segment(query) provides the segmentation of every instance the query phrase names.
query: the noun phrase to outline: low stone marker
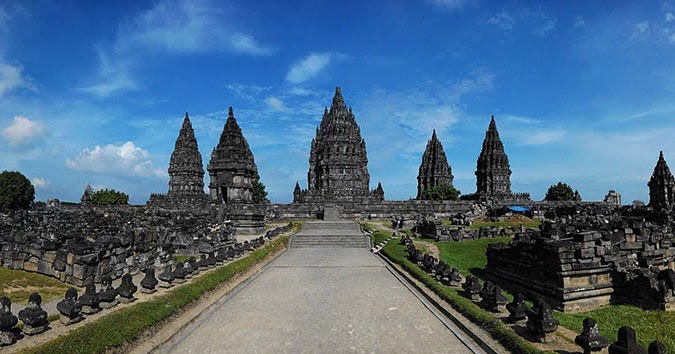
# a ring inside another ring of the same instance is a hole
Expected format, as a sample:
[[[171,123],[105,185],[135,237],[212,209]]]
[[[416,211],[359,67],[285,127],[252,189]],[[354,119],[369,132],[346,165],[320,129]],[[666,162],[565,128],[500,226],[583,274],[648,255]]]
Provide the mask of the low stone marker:
[[[4,346],[14,344],[17,338],[14,329],[18,322],[18,318],[11,313],[11,300],[3,295],[0,299],[0,346]]]
[[[609,344],[608,340],[600,335],[597,323],[593,318],[588,317],[583,320],[583,329],[582,333],[575,338],[575,343],[582,347],[584,350],[584,354],[589,354],[593,352],[597,352],[608,346]]]
[[[60,301],[57,305],[57,309],[60,314],[60,319],[61,323],[67,326],[75,323],[79,322],[85,318],[81,314],[82,308],[82,304],[78,301],[78,297],[77,290],[71,287],[66,291],[64,300]]]
[[[618,331],[618,336],[617,341],[610,345],[608,350],[609,354],[647,354],[646,349],[637,343],[635,330],[631,327],[627,326],[622,326]]]
[[[101,310],[99,306],[100,301],[100,297],[96,291],[96,288],[93,282],[91,282],[86,285],[85,292],[79,299],[79,301],[82,305],[82,313],[87,315],[91,314],[95,314]]]
[[[151,294],[157,291],[155,288],[159,282],[155,276],[155,269],[153,268],[146,269],[144,278],[141,281],[141,292],[147,294]]]
[[[33,335],[41,333],[48,329],[47,312],[42,309],[41,306],[42,299],[39,293],[32,293],[29,297],[28,306],[18,313],[18,317],[24,324],[22,332],[27,335]]]
[[[118,305],[119,302],[116,298],[118,294],[118,290],[112,284],[112,280],[110,276],[104,276],[102,280],[101,287],[99,292],[99,296],[100,300],[99,307],[106,309],[112,308]]]
[[[133,296],[137,290],[137,286],[133,284],[133,279],[131,274],[128,273],[122,276],[122,281],[118,289],[117,289],[120,296],[119,301],[123,303],[129,303],[133,302],[138,299]]]

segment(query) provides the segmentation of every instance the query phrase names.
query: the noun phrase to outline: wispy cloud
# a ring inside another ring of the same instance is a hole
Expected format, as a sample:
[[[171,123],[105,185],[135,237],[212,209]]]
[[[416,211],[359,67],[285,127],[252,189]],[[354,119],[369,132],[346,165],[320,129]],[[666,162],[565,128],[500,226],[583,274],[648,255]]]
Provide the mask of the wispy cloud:
[[[649,22],[645,21],[644,21],[634,24],[633,29],[633,31],[631,37],[633,39],[642,37],[648,35],[650,31],[650,26]]]
[[[6,127],[0,132],[3,137],[8,140],[9,144],[16,147],[29,145],[38,137],[44,133],[44,125],[40,122],[21,116],[15,116],[13,119],[12,124]]]
[[[260,86],[256,84],[231,83],[227,85],[227,89],[234,93],[237,98],[242,99],[249,101],[256,101],[263,92],[267,92],[271,90],[271,86]]]
[[[317,76],[332,62],[337,59],[344,57],[343,55],[329,52],[323,52],[319,53],[313,53],[292,64],[286,77],[286,80],[292,83],[297,84],[305,82]]]
[[[674,13],[668,12],[665,15],[665,22],[670,22],[675,21],[675,15],[672,14]]]
[[[268,97],[265,101],[266,105],[273,110],[282,111],[287,109],[283,101],[276,97]]]
[[[444,9],[453,10],[461,9],[462,8],[468,4],[472,3],[474,1],[468,0],[429,0],[430,3]]]
[[[22,66],[16,66],[2,63],[0,58],[0,97],[11,91],[23,88],[30,90],[36,90],[32,79],[24,74]]]
[[[530,130],[525,133],[521,132],[517,139],[517,143],[524,146],[533,146],[544,145],[553,143],[561,141],[565,137],[567,133],[565,130],[548,130],[536,131]]]
[[[172,55],[187,55],[211,52],[226,52],[235,54],[259,56],[270,55],[274,52],[273,47],[263,43],[254,36],[241,28],[240,21],[234,20],[223,21],[225,17],[234,18],[235,8],[223,2],[176,0],[163,0],[156,3],[150,8],[122,22],[112,43],[99,50],[99,60],[95,81],[85,81],[80,90],[102,98],[113,96],[119,93],[137,90],[142,87],[138,67],[142,65],[142,58],[153,54]]]
[[[41,178],[37,177],[35,178],[33,178],[32,181],[31,181],[34,186],[40,188],[46,188],[49,184],[49,183],[45,178]]]
[[[580,16],[576,16],[573,21],[573,28],[580,28],[585,26],[586,24],[586,23],[583,16],[579,15]]]
[[[67,158],[65,162],[68,168],[75,170],[106,174],[112,174],[120,176],[126,176],[131,175],[143,177],[156,177],[165,178],[167,175],[166,170],[156,167],[150,158],[148,151],[136,146],[132,141],[127,141],[126,143],[119,145],[110,144],[103,146],[96,145],[93,149],[86,148],[79,153],[79,155],[73,158]]]
[[[556,28],[558,20],[557,18],[542,8],[532,9],[526,7],[511,11],[503,10],[490,17],[487,21],[487,24],[495,26],[501,30],[507,32],[515,30],[518,26],[529,29],[531,33],[539,37],[544,37],[550,32]]]
[[[479,67],[473,69],[467,74],[454,80],[451,85],[451,88],[448,95],[454,100],[460,100],[463,96],[474,93],[489,91],[493,89],[495,75],[483,67]]]

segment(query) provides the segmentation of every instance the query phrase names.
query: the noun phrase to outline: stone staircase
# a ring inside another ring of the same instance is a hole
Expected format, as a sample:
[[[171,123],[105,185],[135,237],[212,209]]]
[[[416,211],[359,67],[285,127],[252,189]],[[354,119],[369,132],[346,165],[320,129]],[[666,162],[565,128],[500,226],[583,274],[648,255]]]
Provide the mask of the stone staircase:
[[[304,223],[301,231],[292,237],[291,248],[324,247],[340,247],[365,248],[369,245],[368,240],[365,234],[361,232],[360,225],[353,221],[310,221]]]

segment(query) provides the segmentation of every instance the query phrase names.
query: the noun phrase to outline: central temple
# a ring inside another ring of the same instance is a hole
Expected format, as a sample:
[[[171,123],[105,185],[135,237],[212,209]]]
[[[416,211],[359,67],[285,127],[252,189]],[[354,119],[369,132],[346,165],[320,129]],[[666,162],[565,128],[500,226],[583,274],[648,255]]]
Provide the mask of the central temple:
[[[316,131],[316,137],[312,140],[309,160],[308,185],[307,190],[301,190],[297,182],[294,192],[294,203],[348,203],[374,201],[383,201],[384,193],[380,183],[374,191],[369,190],[370,177],[367,167],[368,161],[365,142],[361,136],[360,130],[351,109],[347,107],[342,96],[341,89],[337,87],[330,109],[325,108],[322,120]]]

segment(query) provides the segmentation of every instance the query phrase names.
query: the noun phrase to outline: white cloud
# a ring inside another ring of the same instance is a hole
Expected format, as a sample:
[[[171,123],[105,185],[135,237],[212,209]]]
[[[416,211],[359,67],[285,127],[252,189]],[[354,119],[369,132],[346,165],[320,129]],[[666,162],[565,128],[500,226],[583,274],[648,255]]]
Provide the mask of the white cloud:
[[[19,66],[15,66],[7,64],[0,62],[0,98],[6,93],[13,90],[21,88],[25,88],[31,90],[35,89],[31,79],[23,75],[23,68]]]
[[[32,184],[36,187],[40,188],[44,188],[48,186],[49,184],[49,183],[46,179],[37,177],[32,179]]]
[[[159,177],[163,178],[167,176],[166,170],[156,168],[153,162],[149,157],[148,151],[136,146],[133,142],[129,141],[121,145],[116,145],[110,144],[103,146],[96,145],[93,149],[84,148],[76,158],[66,158],[66,166],[74,170],[86,171],[104,174],[111,174],[124,176],[128,175],[132,175],[144,177]]]
[[[536,35],[540,37],[544,37],[557,26],[557,18],[545,12],[541,9],[536,10],[532,12],[531,11],[530,16],[535,23],[535,28],[533,32]]]
[[[665,22],[671,22],[675,20],[675,15],[672,14],[674,13],[669,12],[665,14]]]
[[[33,141],[37,137],[41,135],[44,131],[44,127],[42,123],[30,119],[22,116],[15,116],[11,125],[8,126],[1,131],[2,136],[13,146],[20,146],[25,145]]]
[[[268,97],[265,101],[266,105],[270,108],[274,110],[280,111],[288,109],[287,108],[283,101],[276,97]]]
[[[452,10],[459,9],[463,7],[467,4],[471,2],[472,1],[466,0],[430,0],[431,3],[437,6],[447,9]]]
[[[295,84],[307,81],[318,75],[332,60],[334,56],[333,54],[326,52],[321,53],[314,53],[297,62],[292,65],[286,77],[286,80]]]
[[[271,87],[267,86],[265,87],[254,84],[249,84],[233,83],[227,85],[227,89],[233,92],[236,97],[242,99],[249,101],[254,101],[264,92],[271,90]]]
[[[494,25],[503,30],[512,30],[516,22],[515,18],[506,12],[503,11],[498,13],[492,17],[486,22],[489,24]]]
[[[633,27],[633,32],[631,36],[632,39],[637,38],[649,33],[650,29],[650,25],[647,21],[643,21],[643,22],[636,23]]]
[[[505,116],[500,116],[500,119],[503,119],[508,122],[522,124],[533,125],[537,125],[541,123],[541,120],[535,118],[519,116],[509,115],[503,115]]]
[[[139,87],[138,81],[132,76],[130,66],[132,65],[127,61],[122,59],[118,60],[110,57],[105,51],[98,49],[99,63],[97,76],[93,83],[80,87],[78,90],[95,96],[99,98],[107,98],[125,92],[137,90]]]
[[[230,38],[232,47],[235,51],[246,54],[257,55],[268,55],[273,52],[271,48],[266,46],[261,45],[253,36],[247,34],[239,33],[235,33]]]
[[[586,26],[584,25],[586,24],[584,19],[583,16],[578,16],[574,18],[573,27],[574,28],[578,28]]]

